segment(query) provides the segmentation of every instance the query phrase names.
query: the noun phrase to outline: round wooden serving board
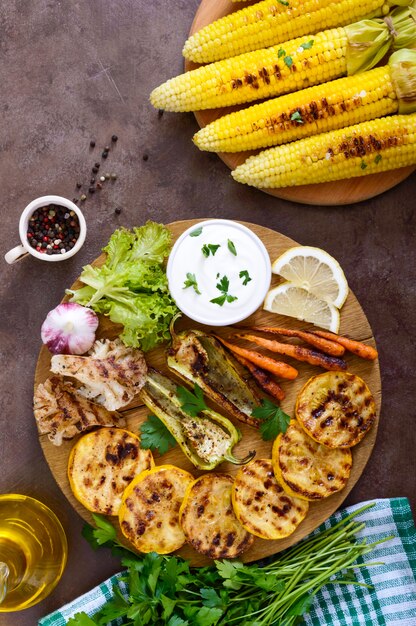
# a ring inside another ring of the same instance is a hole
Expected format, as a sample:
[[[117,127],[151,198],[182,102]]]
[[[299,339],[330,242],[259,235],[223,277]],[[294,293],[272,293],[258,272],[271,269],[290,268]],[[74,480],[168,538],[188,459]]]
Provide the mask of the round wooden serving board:
[[[248,562],[273,554],[299,541],[324,521],[339,507],[362,473],[374,446],[377,429],[377,422],[359,445],[353,448],[353,467],[348,483],[344,490],[320,502],[313,502],[305,519],[291,536],[282,540],[268,541],[256,538],[251,548],[242,555],[242,560]],[[73,496],[67,477],[67,465],[69,454],[75,440],[66,441],[59,447],[53,445],[45,435],[38,436],[49,466],[57,482],[72,505],[85,520],[92,524],[92,516]],[[371,329],[364,313],[355,296],[351,291],[342,310],[340,332],[374,346],[375,344]],[[370,362],[349,354],[346,357],[349,371],[363,377],[374,395],[379,416],[381,403],[381,385],[378,361]],[[286,395],[281,408],[293,417],[296,396],[306,381],[323,370],[305,363],[289,361],[300,371],[297,380],[281,382]],[[258,458],[271,458],[272,442],[263,441],[256,430],[243,424],[237,423],[243,434],[242,440],[235,449],[236,456],[242,456],[250,450],[256,449]],[[246,224],[260,237],[266,246],[272,261],[289,248],[297,244],[292,240],[279,233],[258,225]],[[258,309],[244,324],[285,326],[289,328],[312,328],[308,324]],[[190,471],[195,477],[200,475],[177,446],[161,457],[155,454],[156,465],[169,463]],[[127,418],[127,428],[138,434],[140,423],[149,415],[149,410],[141,405],[139,400],[130,404]],[[35,386],[48,378],[51,355],[44,345],[40,351],[35,374]],[[146,354],[147,362],[168,374],[165,358],[166,344]],[[101,318],[97,338],[117,336],[117,327],[106,318]],[[207,564],[207,559],[185,545],[178,553],[184,557],[190,559],[193,565]],[[169,227],[175,239],[187,228],[197,223],[197,219],[171,223]],[[216,471],[235,474],[238,468],[228,463],[223,463]],[[177,328],[201,327],[186,318],[182,318]],[[229,329],[216,327],[215,332],[225,335]],[[94,264],[101,264],[105,258],[102,254]],[[279,277],[273,276],[272,285],[279,283]],[[78,288],[81,284],[78,280],[73,287]]]
[[[355,178],[319,184],[303,185],[302,186],[263,190],[270,195],[295,202],[313,205],[339,205],[356,203],[378,195],[400,183],[415,170],[416,165],[403,168]],[[230,0],[202,0],[196,13],[189,35],[193,34],[205,26],[229,13],[245,7],[250,3],[237,3]],[[225,114],[243,107],[242,105],[233,107],[222,108],[198,111],[194,113],[197,121],[201,128]],[[250,156],[259,152],[261,150],[232,153],[218,153],[218,155],[230,169],[234,169]],[[185,59],[185,71],[199,67],[194,63]]]

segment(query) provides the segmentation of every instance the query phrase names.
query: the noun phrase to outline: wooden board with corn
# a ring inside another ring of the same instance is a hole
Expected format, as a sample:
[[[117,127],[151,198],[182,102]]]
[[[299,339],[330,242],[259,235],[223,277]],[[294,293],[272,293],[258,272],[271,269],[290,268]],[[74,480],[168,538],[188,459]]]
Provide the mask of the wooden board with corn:
[[[368,19],[324,32],[308,34],[269,48],[243,54],[194,69],[172,79],[154,90],[150,97],[155,107],[175,111],[201,111],[197,118],[201,125],[214,121],[194,136],[194,141],[201,149],[221,152],[220,156],[233,168],[240,164],[245,155],[242,151],[273,146],[356,124],[367,120],[397,113],[409,113],[415,111],[415,52],[407,50],[395,68],[391,65],[360,73],[376,65],[389,52],[405,47],[416,47],[416,0],[398,0],[399,7],[383,18]],[[276,95],[287,94],[222,117],[224,106],[244,103]],[[315,9],[332,4],[325,0],[315,0]],[[416,159],[412,152],[405,158],[415,165]],[[354,80],[338,77],[359,73]],[[227,159],[226,151],[238,153],[232,158]],[[200,33],[208,21],[199,21]],[[359,8],[359,0],[351,0],[350,4]],[[388,169],[386,159],[383,164],[382,172]],[[343,178],[352,176],[346,169]],[[386,183],[380,190],[389,188],[390,184]],[[222,7],[216,14],[225,14]],[[299,2],[291,2],[292,9]],[[381,9],[383,14],[386,9],[385,3]],[[259,7],[261,2],[248,8]],[[313,183],[305,179],[302,184]]]

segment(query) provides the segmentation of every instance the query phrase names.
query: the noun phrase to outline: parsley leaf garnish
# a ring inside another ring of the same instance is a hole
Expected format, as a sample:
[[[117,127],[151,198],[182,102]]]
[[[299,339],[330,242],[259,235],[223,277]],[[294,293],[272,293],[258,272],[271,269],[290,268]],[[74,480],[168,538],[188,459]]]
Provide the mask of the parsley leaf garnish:
[[[204,244],[201,250],[203,254],[207,259],[211,253],[213,257],[220,246],[219,244]]]
[[[193,417],[195,417],[202,411],[208,409],[208,407],[205,402],[202,390],[197,383],[195,383],[193,392],[182,386],[177,386],[177,394],[184,412]]]
[[[211,303],[217,304],[222,307],[225,302],[231,303],[239,298],[228,293],[229,285],[229,279],[225,274],[216,285],[217,289],[223,293],[219,296],[210,300]]]
[[[87,525],[83,527],[82,534],[83,536],[95,551],[101,546],[109,542],[113,542],[116,538],[116,531],[112,524],[103,516],[93,513],[92,515],[97,528]]]
[[[285,50],[281,48],[278,51],[278,58],[284,57],[286,54]]]
[[[360,166],[362,170],[363,170],[367,168],[367,163],[363,160],[362,159]]]
[[[78,612],[72,617],[67,621],[67,626],[96,626],[97,623],[90,618],[85,612]]]
[[[211,303],[217,304],[222,307],[226,300],[226,295],[224,294],[222,295],[217,297],[210,300]]]
[[[194,230],[190,233],[188,234],[192,237],[198,237],[202,232],[203,228],[201,227],[198,228]]]
[[[285,6],[289,6],[289,2],[286,0],[278,0],[279,3]]]
[[[184,620],[180,617],[176,616],[172,616],[167,623],[167,626],[189,626],[189,622]]]
[[[153,415],[149,415],[146,421],[141,424],[140,429],[140,435],[141,447],[145,449],[157,450],[161,456],[169,450],[177,444],[175,439],[168,429],[160,419]]]
[[[290,120],[295,121],[300,124],[303,124],[304,122],[301,115],[299,111],[295,111],[291,116]]]
[[[245,286],[253,279],[249,276],[249,272],[247,270],[243,270],[239,272],[239,276],[242,280],[243,278],[242,282],[243,286]]]
[[[235,245],[229,238],[227,241],[227,245],[230,252],[235,256],[237,256],[237,253]]]
[[[184,282],[183,290],[189,287],[192,287],[197,294],[201,296],[201,292],[199,291],[198,284],[196,279],[195,274],[189,273],[189,271],[186,275],[186,279],[187,278]]]
[[[381,154],[377,154],[375,158],[374,159],[375,164],[377,164],[382,160],[382,156]]]
[[[284,62],[288,68],[292,68],[291,67],[293,64],[293,60],[291,56],[285,56],[284,58]]]
[[[252,412],[253,416],[261,420],[260,430],[263,440],[267,441],[276,438],[278,434],[285,433],[290,422],[290,418],[283,410],[268,399],[264,398],[261,403],[261,406],[255,408]]]
[[[314,43],[314,40],[311,40],[307,42],[301,44],[300,47],[303,50],[307,50],[311,49]]]
[[[227,276],[225,274],[222,279],[220,279],[219,283],[216,285],[217,289],[225,293],[227,293],[229,288],[229,280]]]

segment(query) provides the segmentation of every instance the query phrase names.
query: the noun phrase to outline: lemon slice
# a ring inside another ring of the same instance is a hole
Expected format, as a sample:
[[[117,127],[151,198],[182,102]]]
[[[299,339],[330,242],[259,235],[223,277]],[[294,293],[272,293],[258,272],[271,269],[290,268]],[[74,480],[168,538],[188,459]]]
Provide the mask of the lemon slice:
[[[265,299],[263,308],[268,311],[296,318],[300,320],[312,323],[322,328],[337,333],[339,329],[340,319],[339,311],[335,306],[328,302],[320,299],[305,289],[295,286],[289,282],[285,282],[269,291]]]
[[[272,272],[279,275],[296,286],[305,289],[318,298],[326,301],[339,308],[344,304],[348,294],[348,284],[343,271],[338,262],[324,250],[315,247],[305,246],[297,246],[286,251],[272,264]]]

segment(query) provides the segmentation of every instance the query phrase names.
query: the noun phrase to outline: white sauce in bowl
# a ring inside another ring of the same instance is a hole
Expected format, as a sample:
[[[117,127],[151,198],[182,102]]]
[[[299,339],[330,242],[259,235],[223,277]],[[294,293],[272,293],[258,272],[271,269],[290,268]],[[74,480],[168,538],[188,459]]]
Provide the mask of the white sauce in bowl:
[[[232,324],[243,320],[250,315],[261,305],[270,286],[271,274],[271,264],[266,248],[258,237],[248,228],[236,222],[228,220],[214,219],[197,224],[183,233],[176,242],[168,259],[167,274],[171,294],[180,310],[193,320],[209,325],[218,326]]]

